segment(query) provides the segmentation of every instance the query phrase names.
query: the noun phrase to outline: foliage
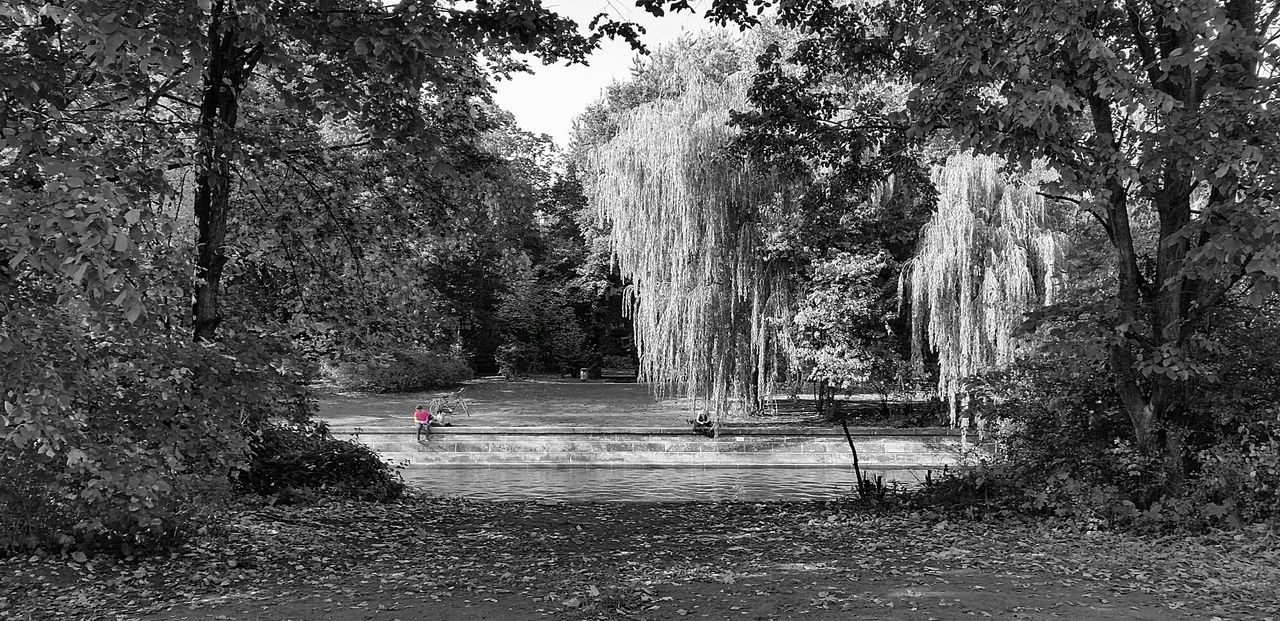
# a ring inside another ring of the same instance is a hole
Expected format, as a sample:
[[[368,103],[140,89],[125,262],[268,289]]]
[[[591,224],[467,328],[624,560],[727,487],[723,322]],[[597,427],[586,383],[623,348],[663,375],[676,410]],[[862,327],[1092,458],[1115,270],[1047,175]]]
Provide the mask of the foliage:
[[[338,362],[328,366],[327,373],[334,382],[343,389],[387,393],[420,391],[455,386],[473,377],[472,369],[457,354],[412,349],[396,351],[375,356],[363,362]]]
[[[588,203],[577,164],[566,157],[566,172],[558,175],[545,194],[538,211],[539,237],[529,254],[542,286],[554,289],[558,300],[572,306],[584,333],[585,367],[612,366],[600,363],[601,357],[619,357],[630,359],[635,357],[631,322],[623,313],[623,284],[609,256],[607,228],[601,223]]]
[[[1188,442],[1192,455],[1181,494],[1168,494],[1170,473],[1162,459],[1139,450],[1123,405],[1106,382],[1106,367],[1092,359],[1089,344],[1081,342],[1081,328],[1068,330],[1049,330],[1038,350],[1005,369],[988,373],[966,387],[974,398],[972,406],[996,425],[991,434],[999,450],[998,459],[969,474],[944,482],[930,493],[934,502],[1063,516],[1096,526],[1197,529],[1213,526],[1236,526],[1278,518],[1276,452],[1274,393],[1266,392],[1280,377],[1280,360],[1258,348],[1231,348],[1207,359],[1209,369],[1250,374],[1253,381],[1200,382],[1197,397],[1187,407],[1205,410]],[[1280,324],[1250,325],[1255,311],[1218,310],[1217,337],[1228,344],[1250,338],[1262,345],[1280,337]],[[1057,318],[1046,321],[1046,326],[1080,321]],[[1264,322],[1274,311],[1274,304],[1268,304]]]
[[[2,324],[7,332],[20,335],[0,362],[0,372],[5,378],[4,411],[0,419],[5,438],[0,460],[0,548],[60,547],[133,549],[173,544],[191,531],[194,519],[218,505],[229,475],[247,464],[246,433],[267,416],[302,397],[289,387],[296,382],[296,372],[267,362],[280,359],[271,335],[249,333],[240,338],[258,343],[256,350],[236,343],[247,355],[232,357],[156,330],[154,326],[132,326],[118,315],[101,316],[41,305],[38,313],[10,313]]]
[[[1033,2],[927,0],[898,3],[851,3],[825,0],[788,4],[779,11],[779,23],[798,26],[833,42],[833,65],[896,69],[910,78],[911,96],[896,121],[914,136],[926,139],[942,128],[964,148],[1004,154],[1025,164],[1041,156],[1061,176],[1055,193],[1080,201],[1102,227],[1113,250],[1114,295],[1107,314],[1108,337],[1101,351],[1142,452],[1163,458],[1172,492],[1184,481],[1188,434],[1196,422],[1183,405],[1204,349],[1201,336],[1213,309],[1233,292],[1246,291],[1254,304],[1280,288],[1279,252],[1280,214],[1275,200],[1280,164],[1265,155],[1280,146],[1275,103],[1280,50],[1271,40],[1280,16],[1268,0],[1184,0],[1173,2]],[[713,19],[756,25],[760,6],[743,0],[719,0],[707,12]],[[1133,226],[1147,211],[1153,219],[1155,238],[1148,246]],[[648,0],[644,5],[657,10],[682,4]]]
[[[361,0],[280,4],[254,1],[136,3],[108,0],[86,3],[6,3],[0,12],[0,195],[0,375],[4,378],[0,441],[3,493],[5,526],[16,524],[8,506],[20,506],[38,516],[4,546],[145,545],[165,543],[188,528],[190,514],[246,463],[247,438],[309,379],[316,353],[343,354],[372,335],[404,336],[413,346],[437,343],[452,329],[435,287],[420,287],[423,256],[440,248],[404,242],[423,239],[423,220],[481,219],[483,199],[459,200],[482,177],[499,184],[492,157],[476,144],[491,124],[486,108],[490,77],[523,67],[511,54],[529,52],[540,58],[579,60],[607,33],[634,40],[634,28],[604,20],[590,35],[531,0],[512,0],[463,8],[431,1],[390,4]],[[456,238],[437,227],[427,243]],[[374,275],[373,262],[391,268]]]
[[[724,150],[734,135],[727,125],[729,108],[745,103],[743,75],[730,60],[738,51],[724,36],[682,41],[656,54],[652,64],[638,73],[635,90],[619,90],[611,96],[620,108],[615,131],[604,130],[608,140],[593,146],[586,184],[588,199],[611,228],[610,245],[621,275],[628,283],[626,303],[634,321],[641,379],[653,382],[656,391],[701,396],[714,406],[716,416],[727,413],[731,397],[740,397],[748,408],[756,407],[772,381],[786,343],[779,340],[779,328],[788,316],[789,292],[783,266],[766,262],[758,251],[762,240],[755,224],[760,208],[774,199],[775,184],[742,158]],[[622,94],[634,95],[640,102],[627,101]]]
[[[897,274],[914,252],[921,227],[932,211],[935,193],[920,151],[905,140],[905,132],[888,119],[904,102],[903,76],[890,67],[864,68],[842,61],[837,40],[764,24],[757,34],[762,49],[748,94],[751,106],[732,113],[732,124],[741,130],[733,147],[786,183],[787,201],[768,206],[762,221],[766,256],[788,265],[799,299],[792,332],[798,362],[806,378],[842,387],[870,383],[885,395],[906,388],[910,373],[903,361],[908,356],[909,324],[895,293]]]
[[[274,422],[263,427],[258,437],[252,442],[252,460],[247,469],[235,479],[241,490],[266,496],[288,496],[300,490],[314,490],[321,493],[362,500],[384,502],[399,499],[406,489],[398,472],[389,466],[370,448],[358,442],[334,439],[323,423],[310,422],[302,423]]]
[[[893,297],[884,284],[892,281],[891,259],[883,253],[864,255],[841,253],[815,265],[807,294],[800,304],[793,321],[797,358],[811,367],[809,377],[845,389],[875,381],[894,383],[895,358],[883,306],[885,299]]]
[[[518,377],[530,372],[574,373],[586,363],[586,336],[572,307],[568,305],[560,290],[543,281],[530,264],[522,263],[513,270],[509,290],[501,296],[497,318],[503,338],[503,345],[499,348],[498,357],[500,372],[509,377]]]
[[[1011,362],[1015,353],[1015,329],[1021,325],[1024,313],[1039,305],[1055,303],[1060,284],[1066,234],[1054,230],[1046,201],[1037,193],[1046,173],[1031,171],[1019,176],[1002,170],[1002,162],[995,158],[963,154],[951,156],[935,174],[939,209],[922,230],[919,249],[903,273],[903,281],[909,284],[901,294],[911,300],[912,361],[918,372],[923,370],[924,345],[938,354],[938,395],[951,403],[952,425],[956,424],[958,395],[963,381],[981,371]]]
[[[1200,501],[1199,507],[1206,517],[1215,520],[1224,520],[1235,525],[1280,519],[1280,412],[1272,411],[1277,415],[1274,420],[1242,425],[1229,440],[1204,449],[1197,457],[1201,470],[1194,484],[1192,495]]]
[[[536,346],[519,342],[509,343],[500,346],[496,356],[499,372],[506,379],[519,379],[525,377],[530,373],[545,371],[542,365],[542,351]]]
[[[1111,333],[1105,353],[1115,385],[1134,428],[1135,444],[1145,453],[1163,457],[1172,490],[1183,482],[1188,432],[1197,424],[1183,406],[1196,360],[1205,350],[1197,345],[1210,312],[1230,292],[1243,284],[1258,301],[1277,287],[1274,239],[1280,226],[1273,194],[1279,168],[1259,153],[1276,147],[1275,82],[1265,77],[1277,60],[1277,48],[1264,42],[1275,18],[1265,2],[1193,2],[1167,3],[1024,3],[992,20],[983,6],[928,2],[903,11],[901,43],[917,46],[928,59],[909,108],[918,126],[945,126],[967,146],[1017,153],[1023,160],[1042,153],[1061,176],[1060,191],[1080,196],[1097,217],[1115,250],[1116,294],[1109,321]],[[1141,209],[1150,207],[1158,235],[1147,257],[1131,225]]]

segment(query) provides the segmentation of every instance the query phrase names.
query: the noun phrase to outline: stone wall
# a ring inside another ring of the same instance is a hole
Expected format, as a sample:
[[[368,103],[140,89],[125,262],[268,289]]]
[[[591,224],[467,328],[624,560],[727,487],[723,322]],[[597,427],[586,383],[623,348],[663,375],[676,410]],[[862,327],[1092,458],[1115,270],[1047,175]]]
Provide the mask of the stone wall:
[[[405,465],[491,466],[796,466],[850,465],[853,459],[842,430],[825,428],[726,428],[714,439],[693,434],[689,428],[597,427],[447,427],[434,430],[429,441],[417,442],[413,431],[333,429],[335,437],[359,440],[377,451],[388,462]],[[862,468],[873,469],[934,468],[965,465],[982,447],[962,446],[959,434],[948,428],[884,429],[850,429]]]

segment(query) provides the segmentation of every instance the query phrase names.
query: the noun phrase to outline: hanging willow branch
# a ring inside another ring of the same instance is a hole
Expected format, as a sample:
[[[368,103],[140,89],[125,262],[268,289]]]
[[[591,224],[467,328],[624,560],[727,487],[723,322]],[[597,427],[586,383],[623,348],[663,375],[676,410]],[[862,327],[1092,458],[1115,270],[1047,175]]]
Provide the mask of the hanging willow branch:
[[[633,108],[623,115],[616,137],[596,149],[587,195],[601,217],[611,224],[610,244],[621,275],[629,282],[626,302],[634,324],[642,380],[651,382],[659,395],[705,398],[718,419],[736,400],[753,410],[771,390],[779,360],[786,355],[778,336],[791,308],[786,275],[758,257],[759,233],[755,224],[761,204],[778,199],[768,176],[748,166],[745,159],[724,151],[734,132],[727,124],[730,109],[745,107],[745,81],[739,74],[717,81],[690,67],[678,67],[676,78],[684,83],[675,95]]]
[[[1014,331],[1026,311],[1037,305],[1054,303],[1067,239],[1065,234],[1048,229],[1045,198],[1037,193],[1045,172],[1032,172],[1018,179],[1006,179],[999,158],[961,154],[950,157],[944,167],[934,171],[934,183],[939,193],[937,212],[923,230],[917,254],[904,271],[902,280],[909,281],[912,322],[912,362],[917,371],[921,370],[925,344],[938,355],[939,373],[937,389],[940,396],[950,402],[952,425],[957,424],[956,402],[963,380],[985,369],[1009,363],[1014,355]]]

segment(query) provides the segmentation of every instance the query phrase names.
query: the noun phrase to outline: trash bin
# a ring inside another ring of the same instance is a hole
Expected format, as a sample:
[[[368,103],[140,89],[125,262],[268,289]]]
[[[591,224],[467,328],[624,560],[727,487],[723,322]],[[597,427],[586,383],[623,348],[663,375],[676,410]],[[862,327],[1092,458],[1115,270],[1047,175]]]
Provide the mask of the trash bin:
[[[581,381],[587,381],[589,373],[589,368],[580,368],[579,376]]]

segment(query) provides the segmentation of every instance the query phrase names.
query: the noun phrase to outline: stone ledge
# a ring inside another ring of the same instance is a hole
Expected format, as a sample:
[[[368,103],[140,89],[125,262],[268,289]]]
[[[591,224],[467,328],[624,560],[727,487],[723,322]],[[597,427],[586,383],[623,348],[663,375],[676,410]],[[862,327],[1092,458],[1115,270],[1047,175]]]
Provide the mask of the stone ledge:
[[[630,469],[731,469],[735,470],[748,469],[794,469],[798,470],[827,469],[844,469],[853,472],[852,464],[846,463],[700,463],[696,464],[668,462],[664,463],[632,463],[610,462],[597,463],[575,462],[554,463],[550,462],[530,463],[496,462],[473,462],[461,463],[439,462],[427,462],[423,463],[411,463],[402,467],[418,472],[429,471],[433,468],[450,469],[504,469],[509,470],[530,468],[537,469],[567,469],[592,468],[625,470]],[[940,472],[945,468],[952,471],[965,470],[966,466],[951,464],[929,464],[913,466],[890,464],[859,464],[862,471],[882,471],[929,470]]]
[[[761,456],[734,455],[719,455],[712,458],[706,454],[681,454],[677,453],[592,455],[584,454],[546,454],[519,457],[509,454],[500,454],[440,455],[434,460],[430,455],[401,453],[383,453],[381,459],[394,465],[454,467],[463,466],[479,467],[486,466],[499,467],[556,466],[647,467],[653,466],[718,467],[853,467],[849,456],[815,454],[807,456],[789,455],[776,455],[764,460]],[[883,460],[861,460],[860,467],[867,469],[933,469],[961,467],[962,461],[958,456],[920,455],[901,455],[897,459]]]
[[[637,435],[684,436],[694,435],[690,427],[603,427],[519,426],[492,427],[459,425],[433,428],[432,435],[504,435],[509,436],[532,435],[550,436],[567,435],[604,435],[633,436]],[[719,437],[723,439],[738,436],[759,436],[844,437],[844,432],[839,428],[811,427],[743,427],[721,426]],[[942,427],[918,428],[883,428],[851,427],[849,431],[852,437],[875,436],[908,437],[931,436],[959,437],[959,430]],[[329,431],[335,435],[356,435],[367,436],[405,434],[413,434],[414,430],[410,424],[402,428],[373,427],[369,428],[331,427]]]

